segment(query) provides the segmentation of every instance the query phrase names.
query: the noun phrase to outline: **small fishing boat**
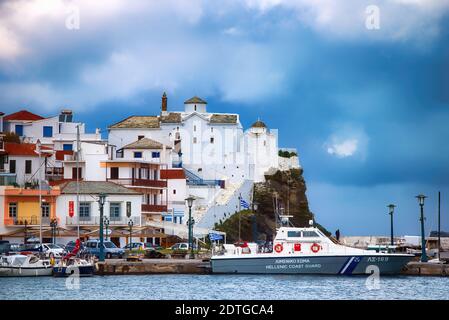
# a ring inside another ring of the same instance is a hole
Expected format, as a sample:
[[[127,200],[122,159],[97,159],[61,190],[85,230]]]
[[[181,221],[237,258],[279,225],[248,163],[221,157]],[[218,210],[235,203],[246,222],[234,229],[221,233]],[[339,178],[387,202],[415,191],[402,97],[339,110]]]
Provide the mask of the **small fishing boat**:
[[[67,277],[71,275],[86,276],[93,276],[95,268],[93,259],[88,260],[77,257],[80,251],[81,247],[81,243],[80,239],[77,239],[73,250],[62,258],[53,268],[53,275],[57,277]]]
[[[2,256],[0,262],[0,276],[16,276],[20,277],[25,276],[52,276],[52,268],[50,260],[45,259],[41,259],[34,255],[28,255],[16,254],[14,255]]]
[[[53,275],[56,277],[67,277],[71,275],[88,276],[93,276],[95,268],[93,261],[89,261],[85,259],[77,258],[72,257],[72,258],[64,260],[60,260],[58,264],[53,267]]]

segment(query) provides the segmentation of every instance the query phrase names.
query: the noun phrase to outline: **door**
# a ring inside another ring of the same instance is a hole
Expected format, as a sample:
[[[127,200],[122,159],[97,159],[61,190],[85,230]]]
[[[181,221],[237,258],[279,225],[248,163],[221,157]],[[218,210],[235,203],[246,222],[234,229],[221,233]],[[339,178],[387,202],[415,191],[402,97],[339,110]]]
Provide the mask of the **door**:
[[[119,179],[119,168],[117,167],[111,167],[110,170],[111,175],[111,179]]]

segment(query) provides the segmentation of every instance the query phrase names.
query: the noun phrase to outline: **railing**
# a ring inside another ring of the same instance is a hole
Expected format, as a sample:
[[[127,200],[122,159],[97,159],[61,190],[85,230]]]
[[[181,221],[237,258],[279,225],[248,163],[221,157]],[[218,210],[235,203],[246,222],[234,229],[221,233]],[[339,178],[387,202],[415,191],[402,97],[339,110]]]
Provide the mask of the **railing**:
[[[186,175],[188,185],[202,185],[215,186],[219,186],[222,188],[226,187],[225,186],[225,181],[223,180],[209,180],[203,179],[194,173],[184,168],[184,171]]]
[[[108,216],[109,224],[109,225],[118,226],[127,226],[129,221],[132,220],[134,225],[141,225],[140,216],[136,216],[130,217],[131,218],[120,216],[122,217],[112,217],[112,218]],[[100,222],[100,217],[98,216],[95,216],[91,217],[79,217],[79,225],[86,225],[84,226],[90,225],[99,226]],[[78,221],[76,217],[66,217],[66,225],[78,225]]]
[[[141,212],[168,212],[167,205],[156,205],[146,204],[142,204],[141,210],[143,211]]]
[[[5,218],[4,220],[4,224],[8,226],[26,226],[24,225],[31,226],[35,226],[40,225],[39,218],[38,220],[37,216],[31,216],[33,217],[21,218]],[[45,217],[46,218],[42,218],[42,225],[47,226],[49,226],[52,219]]]
[[[13,173],[7,173],[1,172],[0,175],[0,185],[6,186],[7,185],[11,185],[15,184],[17,180],[16,179],[17,175]]]
[[[121,185],[134,186],[154,187],[157,188],[166,188],[167,186],[167,182],[162,180],[139,179],[137,179],[128,178],[122,179],[124,178],[120,179],[107,179],[108,181],[116,183]]]

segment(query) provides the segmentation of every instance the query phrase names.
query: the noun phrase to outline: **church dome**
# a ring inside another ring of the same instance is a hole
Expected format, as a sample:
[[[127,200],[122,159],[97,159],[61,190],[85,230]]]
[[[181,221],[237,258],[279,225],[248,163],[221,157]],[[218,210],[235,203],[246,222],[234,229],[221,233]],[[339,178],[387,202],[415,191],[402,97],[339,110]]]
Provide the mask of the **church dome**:
[[[196,96],[193,97],[185,101],[184,104],[206,104],[208,103],[204,100]]]
[[[267,128],[266,124],[260,120],[258,120],[250,127],[253,128]]]

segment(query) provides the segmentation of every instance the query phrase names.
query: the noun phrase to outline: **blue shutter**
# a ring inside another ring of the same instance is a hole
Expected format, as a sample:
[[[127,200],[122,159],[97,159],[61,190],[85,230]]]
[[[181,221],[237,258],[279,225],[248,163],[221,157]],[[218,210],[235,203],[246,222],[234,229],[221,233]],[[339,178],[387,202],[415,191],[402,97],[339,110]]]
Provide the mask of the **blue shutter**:
[[[23,136],[23,125],[17,125],[16,123],[15,128],[15,133],[19,136]]]
[[[63,144],[63,150],[66,151],[72,151],[73,149],[73,145],[71,144]]]
[[[43,129],[43,137],[52,137],[53,135],[53,127],[51,126],[44,126]]]

